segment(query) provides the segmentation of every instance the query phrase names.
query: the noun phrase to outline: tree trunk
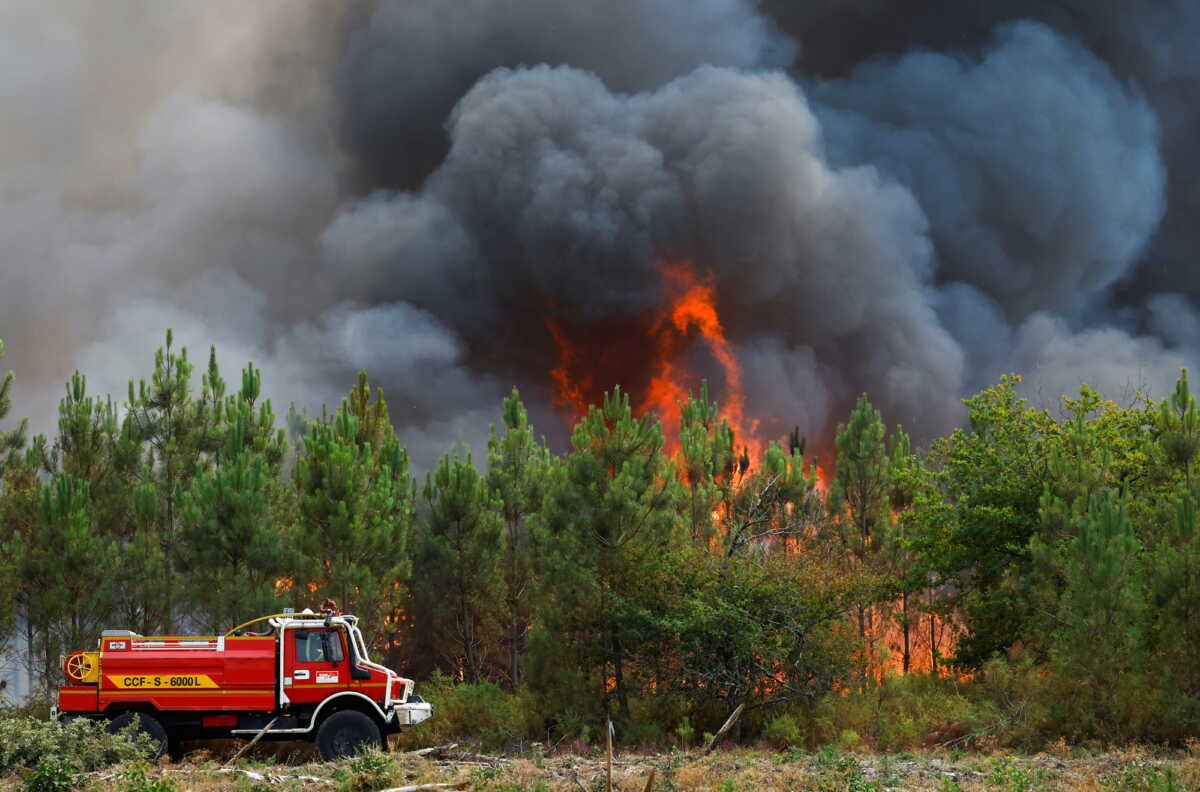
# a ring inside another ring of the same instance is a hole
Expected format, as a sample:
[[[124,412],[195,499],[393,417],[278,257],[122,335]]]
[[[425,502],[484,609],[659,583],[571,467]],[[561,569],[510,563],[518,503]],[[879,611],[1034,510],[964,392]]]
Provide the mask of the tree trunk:
[[[620,642],[614,632],[611,639],[611,644],[613,648],[613,655],[612,660],[614,671],[615,692],[617,696],[619,713],[623,723],[627,725],[630,721],[630,716],[628,696],[623,677],[623,654]]]
[[[932,610],[929,615],[929,631],[930,647],[931,673],[936,676],[938,672],[937,648],[935,616]],[[933,595],[931,589],[930,596],[930,605],[932,606]]]
[[[513,691],[517,689],[520,683],[519,654],[520,630],[518,579],[517,530],[518,525],[516,520],[509,519],[508,523],[509,555],[509,577],[508,586],[510,618],[510,651],[509,662],[510,680]]]

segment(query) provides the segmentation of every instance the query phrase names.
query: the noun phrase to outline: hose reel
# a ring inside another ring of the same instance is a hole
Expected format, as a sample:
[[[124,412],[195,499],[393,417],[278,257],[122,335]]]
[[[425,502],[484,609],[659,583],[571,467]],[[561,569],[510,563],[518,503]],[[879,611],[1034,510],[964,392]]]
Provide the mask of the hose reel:
[[[78,651],[67,656],[63,665],[64,674],[69,681],[76,684],[96,684],[99,680],[99,652]]]

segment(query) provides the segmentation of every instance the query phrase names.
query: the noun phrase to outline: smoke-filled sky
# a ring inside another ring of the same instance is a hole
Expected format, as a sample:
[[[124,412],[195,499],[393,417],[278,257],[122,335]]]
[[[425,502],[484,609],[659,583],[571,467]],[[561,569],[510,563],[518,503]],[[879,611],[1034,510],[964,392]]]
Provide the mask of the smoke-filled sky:
[[[962,422],[960,398],[1011,370],[1025,375],[1027,394],[1047,404],[1086,381],[1121,399],[1138,388],[1160,396],[1200,352],[1200,157],[1200,2],[1075,0],[962,3],[955,0],[470,0],[238,1],[0,0],[0,332],[17,375],[14,410],[48,431],[63,382],[78,367],[96,392],[124,393],[127,378],[146,375],[167,326],[201,363],[212,343],[230,380],[247,359],[261,366],[277,407],[334,405],[363,367],[386,389],[393,416],[420,467],[457,442],[479,447],[506,391],[519,386],[541,430],[563,443],[548,370],[557,363],[547,319],[597,338],[661,304],[663,261],[688,260],[713,279],[724,324],[743,368],[747,411],[771,427],[825,437],[859,392],[867,391],[888,417],[926,438]],[[700,350],[693,371],[721,379]]]

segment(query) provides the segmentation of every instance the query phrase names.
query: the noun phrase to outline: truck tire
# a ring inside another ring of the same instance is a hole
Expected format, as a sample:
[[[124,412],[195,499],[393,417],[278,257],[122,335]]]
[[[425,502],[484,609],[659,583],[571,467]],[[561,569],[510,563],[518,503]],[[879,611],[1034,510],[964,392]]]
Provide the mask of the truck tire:
[[[323,760],[330,761],[350,756],[369,747],[382,745],[382,739],[378,726],[372,718],[361,712],[354,710],[343,710],[329,716],[318,729],[316,739],[317,748]]]
[[[151,758],[156,759],[167,753],[170,741],[170,735],[162,723],[156,718],[149,714],[136,712],[126,712],[118,715],[109,721],[106,728],[109,733],[116,733],[126,728],[132,723],[136,722],[135,732],[149,737],[153,744]]]

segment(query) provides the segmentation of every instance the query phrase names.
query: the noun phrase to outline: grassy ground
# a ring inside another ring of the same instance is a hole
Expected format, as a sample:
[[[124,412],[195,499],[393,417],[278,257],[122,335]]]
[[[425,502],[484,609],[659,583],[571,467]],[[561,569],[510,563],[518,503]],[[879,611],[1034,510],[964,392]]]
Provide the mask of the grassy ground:
[[[1089,792],[1179,792],[1200,789],[1200,756],[1129,750],[1090,756],[1071,756],[1064,752],[1026,756],[963,754],[903,754],[892,756],[844,754],[830,750],[813,753],[745,749],[701,754],[618,755],[613,766],[613,788],[625,792],[643,792],[653,770],[653,790],[714,790],[718,792],[813,790],[820,792],[878,792],[896,790],[1035,792],[1055,790],[1083,790]],[[271,790],[327,789],[333,792],[358,792],[441,783],[460,789],[497,792],[536,791],[599,792],[606,789],[606,766],[600,756],[567,756],[482,757],[453,752],[431,759],[409,755],[375,753],[336,763],[242,759],[235,768],[222,768],[219,756],[199,750],[179,764],[117,766],[79,779],[77,788],[126,792],[167,792],[189,790],[256,792]],[[0,777],[0,790],[32,789],[36,792],[64,792],[48,778]]]

